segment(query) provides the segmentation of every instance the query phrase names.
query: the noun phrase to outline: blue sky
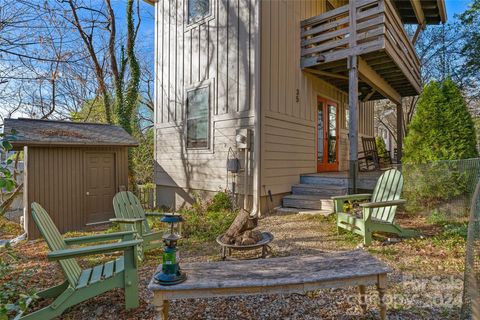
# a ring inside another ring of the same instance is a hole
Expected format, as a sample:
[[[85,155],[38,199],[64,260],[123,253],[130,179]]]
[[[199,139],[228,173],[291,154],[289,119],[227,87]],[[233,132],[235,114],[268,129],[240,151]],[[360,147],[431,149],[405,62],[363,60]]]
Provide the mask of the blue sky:
[[[468,8],[468,4],[472,2],[468,0],[445,0],[448,20],[454,19],[454,15],[460,13],[464,11]]]

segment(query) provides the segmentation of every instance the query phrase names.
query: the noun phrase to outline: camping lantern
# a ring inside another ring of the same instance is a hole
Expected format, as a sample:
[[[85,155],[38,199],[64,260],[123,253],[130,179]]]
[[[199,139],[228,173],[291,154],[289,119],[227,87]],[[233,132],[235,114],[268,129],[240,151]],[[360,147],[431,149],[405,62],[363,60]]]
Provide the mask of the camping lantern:
[[[154,278],[160,285],[174,285],[182,282],[186,280],[186,274],[180,270],[176,245],[178,240],[181,239],[180,229],[180,225],[183,220],[179,214],[169,213],[162,217],[161,221],[170,224],[168,231],[164,234],[163,239],[165,246],[163,254],[162,270],[155,275]]]

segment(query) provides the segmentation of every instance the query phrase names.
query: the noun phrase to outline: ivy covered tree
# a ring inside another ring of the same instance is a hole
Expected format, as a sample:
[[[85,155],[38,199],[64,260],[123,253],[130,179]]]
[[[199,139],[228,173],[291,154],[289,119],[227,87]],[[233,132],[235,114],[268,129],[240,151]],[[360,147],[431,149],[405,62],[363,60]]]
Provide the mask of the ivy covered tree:
[[[476,137],[473,120],[467,108],[465,100],[456,84],[450,78],[442,82],[432,81],[425,87],[419,99],[416,112],[409,127],[408,133],[405,139],[402,162],[407,163],[422,163],[430,161],[443,160],[465,159],[476,157],[478,154],[476,147]]]

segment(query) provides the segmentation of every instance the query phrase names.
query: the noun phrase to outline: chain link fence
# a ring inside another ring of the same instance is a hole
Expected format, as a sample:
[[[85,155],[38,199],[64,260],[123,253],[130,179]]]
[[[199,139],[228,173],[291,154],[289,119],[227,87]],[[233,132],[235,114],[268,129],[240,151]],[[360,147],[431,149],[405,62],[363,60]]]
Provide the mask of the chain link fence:
[[[462,319],[480,319],[480,182],[478,182],[472,201],[469,220],[465,264],[463,301],[462,308]]]
[[[469,226],[463,235],[467,237],[466,244],[463,297],[462,302],[462,319],[480,319],[480,181],[480,158],[452,160],[439,161],[421,164],[406,164],[395,166],[404,174],[404,188],[403,197],[407,200],[406,211],[426,216],[427,220],[457,221]]]

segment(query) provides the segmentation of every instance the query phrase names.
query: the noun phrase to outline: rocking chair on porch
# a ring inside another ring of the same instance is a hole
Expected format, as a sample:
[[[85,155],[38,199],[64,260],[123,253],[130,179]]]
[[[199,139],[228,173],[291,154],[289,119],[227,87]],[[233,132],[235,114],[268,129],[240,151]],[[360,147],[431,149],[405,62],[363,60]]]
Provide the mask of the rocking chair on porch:
[[[404,204],[406,201],[400,198],[403,186],[403,177],[400,171],[394,169],[390,169],[382,174],[379,179],[372,194],[358,194],[332,197],[334,204],[335,212],[337,215],[337,231],[340,228],[351,231],[364,237],[364,245],[370,245],[372,240],[372,233],[377,232],[393,233],[405,237],[410,237],[416,235],[415,230],[407,230],[402,228],[394,223],[395,214],[398,205]],[[359,203],[362,210],[361,216],[357,216],[352,212],[344,212],[344,204],[351,201],[362,201],[367,199],[371,202],[365,203]]]
[[[362,137],[362,141],[363,151],[358,153],[363,155],[358,159],[359,167],[359,171],[370,171],[379,170],[383,167],[389,167],[392,165],[392,161],[391,156],[389,151],[386,151],[386,154],[382,155],[379,154],[376,143],[375,138],[368,138]]]

